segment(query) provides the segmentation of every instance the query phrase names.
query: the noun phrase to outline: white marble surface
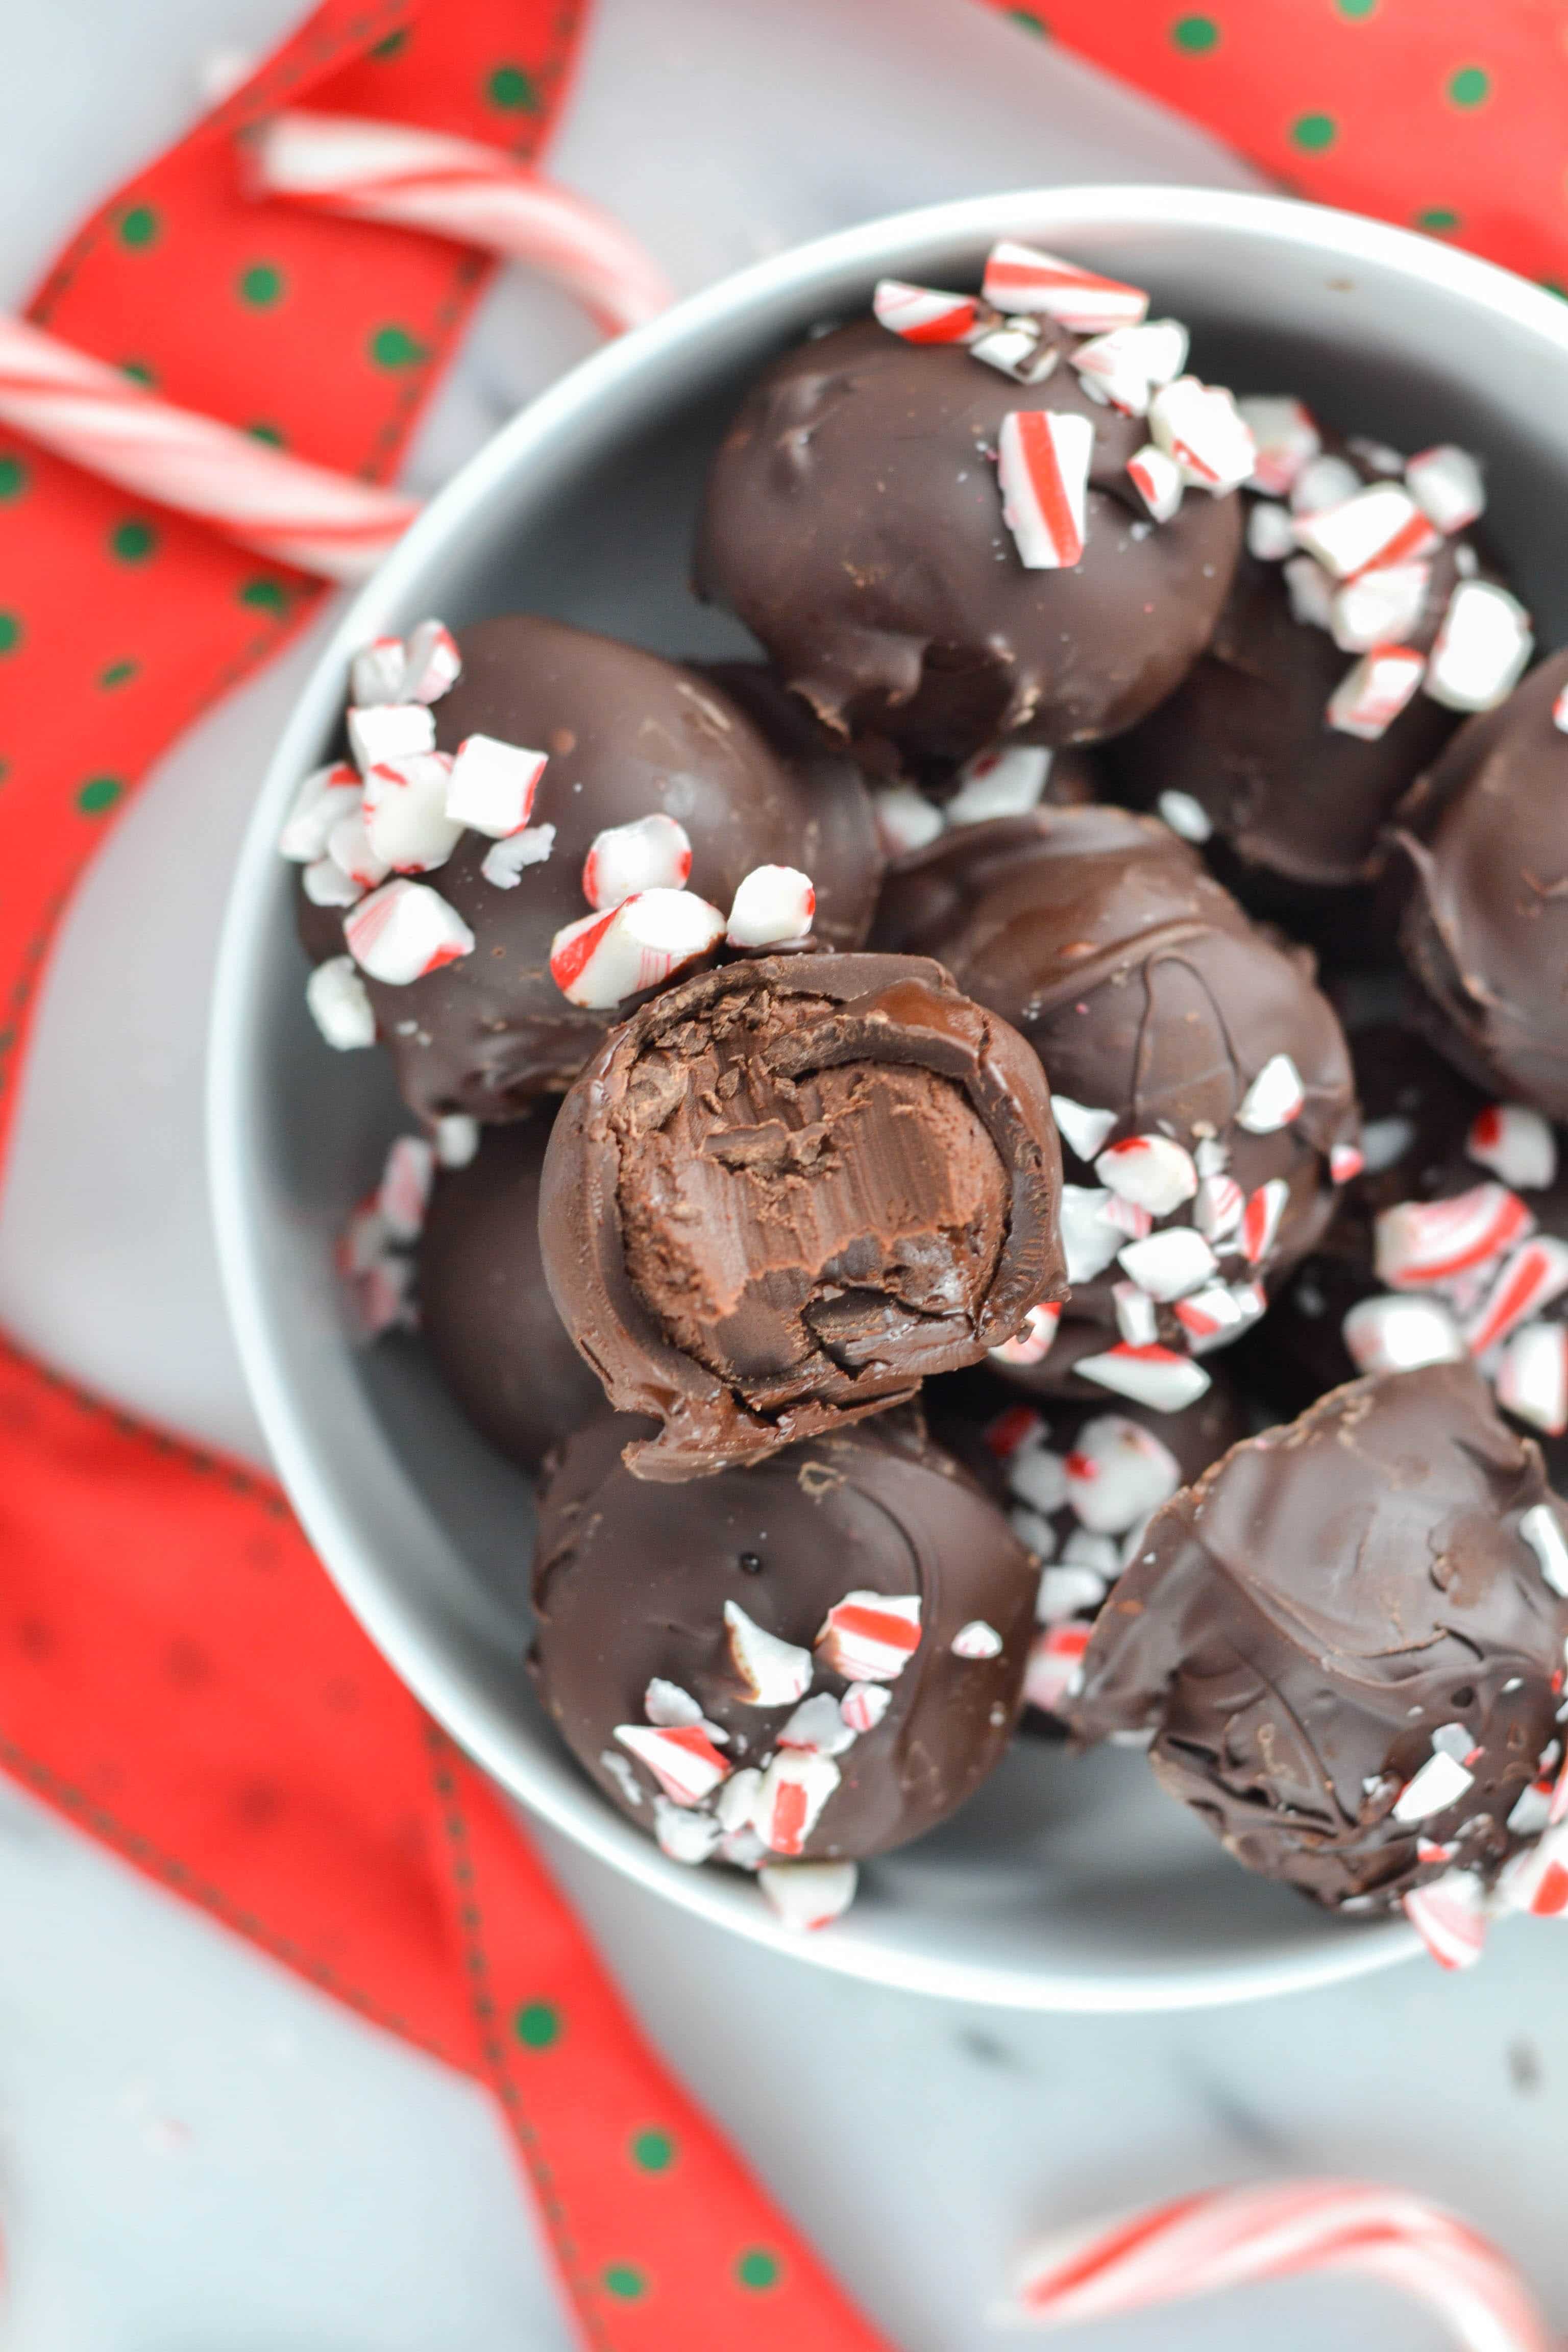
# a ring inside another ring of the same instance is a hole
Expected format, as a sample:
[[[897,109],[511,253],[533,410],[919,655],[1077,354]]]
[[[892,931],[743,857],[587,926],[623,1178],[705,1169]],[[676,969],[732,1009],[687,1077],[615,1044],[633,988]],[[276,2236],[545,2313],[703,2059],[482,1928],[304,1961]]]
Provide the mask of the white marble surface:
[[[1284,2005],[1163,2021],[996,2018],[841,1982],[732,1942],[552,1845],[556,1864],[655,2036],[905,2352],[971,2352],[999,2340],[985,2314],[1028,2227],[1212,2179],[1324,2167],[1380,2175],[1454,2200],[1527,2262],[1554,2309],[1568,2309],[1568,2250],[1555,2227],[1558,2089],[1568,2070],[1559,1940],[1546,1929],[1500,1936],[1481,1971],[1458,1983],[1415,1969]],[[371,2031],[142,1882],[13,1791],[0,1788],[0,2209],[10,2272],[0,2342],[12,2352],[548,2352],[567,2343],[505,2147],[478,2092]],[[48,980],[0,1225],[0,1319],[76,1373],[138,1406],[249,1452],[258,1444],[221,1318],[200,1169],[202,1013],[228,860],[304,647],[178,746],[107,845],[75,904]],[[1198,138],[954,0],[605,0],[553,167],[632,217],[682,287],[817,230],[934,194],[1067,177],[1245,178]],[[296,11],[284,0],[57,0],[9,13],[0,100],[0,297],[14,299],[85,204],[188,119],[204,54],[274,38]],[[1064,2344],[1241,2352],[1267,2327],[1279,2351],[1415,2352],[1440,2340],[1429,2322],[1370,2288],[1326,2282],[1127,2322]],[[563,306],[512,280],[492,299],[410,472],[427,486],[585,342]]]

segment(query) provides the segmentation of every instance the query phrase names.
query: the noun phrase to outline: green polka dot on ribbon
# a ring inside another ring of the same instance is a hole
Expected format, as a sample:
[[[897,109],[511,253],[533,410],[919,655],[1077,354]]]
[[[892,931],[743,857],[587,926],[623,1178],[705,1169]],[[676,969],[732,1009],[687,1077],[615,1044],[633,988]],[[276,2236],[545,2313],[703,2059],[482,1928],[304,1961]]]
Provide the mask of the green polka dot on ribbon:
[[[607,2292],[617,2300],[633,2301],[640,2299],[647,2291],[647,2281],[643,2273],[630,2263],[611,2263],[603,2273],[603,2283]]]
[[[132,250],[147,248],[156,242],[160,230],[159,215],[151,205],[138,205],[126,209],[118,222],[118,232],[121,242]]]
[[[279,427],[267,421],[255,421],[246,425],[244,429],[253,438],[273,447],[281,447],[285,446],[285,436]]]
[[[370,354],[376,366],[390,369],[418,365],[427,355],[426,347],[400,325],[389,324],[376,329],[370,339]]]
[[[281,613],[288,604],[288,592],[283,583],[267,576],[258,576],[243,583],[237,590],[238,600],[245,605],[273,613]]]
[[[109,664],[100,671],[97,682],[100,688],[113,690],[130,682],[138,674],[139,663],[130,659],[121,659]]]
[[[7,455],[0,457],[0,501],[9,502],[22,496],[27,486],[28,478],[26,468],[18,457]]]
[[[140,359],[131,358],[119,362],[119,373],[145,388],[153,388],[156,383],[155,373],[149,363]]]
[[[675,2143],[668,2134],[656,2127],[640,2131],[634,2136],[630,2145],[631,2158],[637,2168],[646,2172],[658,2173],[668,2170],[674,2162],[676,2153]]]
[[[1346,19],[1357,22],[1365,21],[1374,15],[1379,0],[1334,0],[1335,12]]]
[[[1009,20],[1035,37],[1050,38],[1049,25],[1034,9],[1019,6],[1007,8],[1005,13]]]
[[[781,2275],[782,2265],[778,2255],[764,2248],[751,2248],[742,2253],[735,2265],[735,2273],[740,2284],[757,2293],[775,2286]]]
[[[409,28],[403,27],[389,34],[374,45],[368,52],[370,58],[378,61],[389,61],[402,53],[409,41]]]
[[[104,814],[117,803],[123,793],[124,786],[121,780],[105,775],[89,778],[80,787],[77,794],[77,805],[83,814],[95,816]]]
[[[1212,51],[1219,45],[1220,28],[1213,18],[1205,15],[1192,14],[1178,17],[1171,26],[1171,38],[1177,48],[1189,55],[1199,56]]]
[[[110,536],[110,549],[115,559],[122,562],[136,563],[147,560],[154,551],[157,543],[157,533],[151,524],[142,520],[132,519],[121,522],[114,528]]]
[[[490,72],[486,81],[486,93],[490,102],[501,110],[531,112],[538,110],[539,94],[532,78],[525,69],[513,64],[500,64]]]
[[[1490,78],[1483,68],[1476,66],[1468,66],[1457,69],[1450,77],[1447,86],[1448,98],[1455,105],[1464,109],[1470,109],[1483,104],[1490,93]]]
[[[237,284],[240,299],[248,307],[263,309],[274,307],[282,298],[285,281],[281,270],[270,263],[249,264],[240,274]]]
[[[0,656],[8,655],[15,651],[21,642],[23,634],[22,623],[15,614],[5,611],[0,611]]]
[[[517,2041],[529,2050],[541,2051],[552,2047],[560,2038],[563,2025],[559,2011],[549,2001],[536,2000],[521,2005],[514,2017],[514,2031]]]
[[[1315,153],[1324,152],[1333,144],[1338,133],[1338,127],[1332,117],[1323,112],[1312,111],[1300,116],[1290,125],[1290,136],[1293,142],[1303,151]]]
[[[1460,215],[1449,207],[1433,206],[1425,208],[1415,215],[1415,226],[1430,235],[1444,235],[1455,232],[1460,227]]]

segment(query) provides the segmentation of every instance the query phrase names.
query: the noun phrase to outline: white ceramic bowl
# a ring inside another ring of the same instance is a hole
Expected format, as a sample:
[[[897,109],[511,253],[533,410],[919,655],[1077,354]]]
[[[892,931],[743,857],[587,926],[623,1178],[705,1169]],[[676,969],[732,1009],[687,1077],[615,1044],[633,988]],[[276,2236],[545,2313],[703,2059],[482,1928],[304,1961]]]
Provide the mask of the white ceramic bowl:
[[[1165,186],[1060,188],[946,204],[826,238],[744,272],[606,348],[523,412],[447,488],[359,598],[321,660],[273,760],[235,881],[213,1018],[210,1150],[225,1283],[247,1375],[284,1483],[323,1560],[373,1637],[432,1713],[517,1797],[612,1865],[707,1917],[847,1973],[982,2002],[1066,2011],[1124,2011],[1211,2004],[1328,1983],[1407,1958],[1415,1943],[1402,1922],[1352,1926],[1247,1874],[1152,1784],[1142,1758],[1118,1751],[1075,1761],[1040,1742],[1022,1742],[971,1805],[938,1832],[865,1870],[861,1897],[843,1922],[802,1944],[777,1927],[745,1879],[671,1863],[605,1803],[555,1740],[524,1676],[531,1507],[528,1486],[468,1432],[412,1340],[357,1350],[343,1326],[331,1265],[333,1236],[405,1118],[380,1055],[333,1055],[311,1029],[276,833],[296,780],[323,755],[355,646],[434,612],[452,623],[531,606],[674,654],[715,656],[749,649],[737,625],[697,604],[687,585],[692,520],[708,453],[748,379],[815,321],[863,309],[878,275],[970,285],[995,236],[1018,235],[1152,288],[1157,308],[1190,321],[1199,371],[1241,390],[1297,390],[1330,415],[1408,448],[1451,437],[1487,455],[1493,531],[1549,646],[1568,638],[1568,574],[1560,559],[1560,519],[1568,512],[1568,306],[1485,264],[1410,234],[1286,200]]]

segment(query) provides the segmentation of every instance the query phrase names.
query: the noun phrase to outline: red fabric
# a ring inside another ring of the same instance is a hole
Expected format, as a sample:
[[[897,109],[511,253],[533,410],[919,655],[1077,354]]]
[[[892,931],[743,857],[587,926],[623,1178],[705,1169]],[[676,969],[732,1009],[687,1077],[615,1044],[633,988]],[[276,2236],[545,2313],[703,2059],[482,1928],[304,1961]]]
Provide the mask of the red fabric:
[[[491,1787],[426,1720],[346,1612],[272,1485],[97,1405],[0,1345],[0,1766],[135,1864],[367,2017],[489,2084],[516,2140],[585,2341],[620,2352],[734,2343],[752,2352],[878,2352],[878,2338],[645,2044],[572,1916]],[[486,265],[438,240],[249,203],[241,195],[235,135],[285,100],[416,122],[536,152],[565,83],[580,9],[570,0],[329,0],[242,90],[105,205],[46,277],[30,314],[74,345],[142,372],[175,401],[279,437],[304,457],[384,479],[484,280]],[[310,584],[5,436],[0,457],[0,764],[8,831],[0,889],[0,1121],[8,1127],[16,1066],[50,926],[104,818],[196,711],[281,642],[315,599]]]

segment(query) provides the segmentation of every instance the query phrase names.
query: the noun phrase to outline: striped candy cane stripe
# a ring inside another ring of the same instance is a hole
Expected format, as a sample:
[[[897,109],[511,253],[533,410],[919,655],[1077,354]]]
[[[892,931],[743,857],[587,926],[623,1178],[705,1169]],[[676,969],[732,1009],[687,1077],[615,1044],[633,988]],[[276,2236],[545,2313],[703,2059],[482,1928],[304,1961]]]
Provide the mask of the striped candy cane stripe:
[[[405,530],[417,510],[417,501],[289,457],[242,432],[163,402],[112,368],[19,320],[0,318],[0,420],[77,465],[146,498],[206,522],[269,558],[330,579],[354,580],[366,576]]]
[[[1318,2269],[1354,2269],[1380,2275],[1430,2305],[1467,2352],[1552,2352],[1553,2339],[1522,2279],[1504,2257],[1456,2217],[1422,2199],[1373,2184],[1331,2179],[1301,2180],[1202,2192],[1113,2221],[1061,2232],[1029,2250],[1020,2265],[1008,2318],[1059,2326]]]
[[[251,149],[253,194],[342,215],[425,231],[532,265],[573,293],[606,333],[615,334],[653,317],[674,300],[673,289],[655,263],[609,214],[480,143],[413,127],[328,114],[284,112],[261,126]]]

